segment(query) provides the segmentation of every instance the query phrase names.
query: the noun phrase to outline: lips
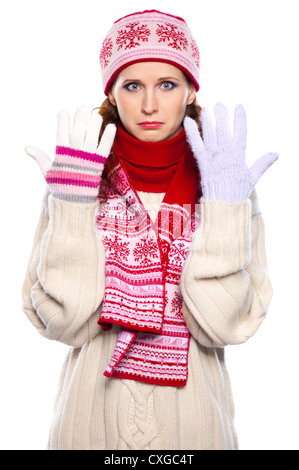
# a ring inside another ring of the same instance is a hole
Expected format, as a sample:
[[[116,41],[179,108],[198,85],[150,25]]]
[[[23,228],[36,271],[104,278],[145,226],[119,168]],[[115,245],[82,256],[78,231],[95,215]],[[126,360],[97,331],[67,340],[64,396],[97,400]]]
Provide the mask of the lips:
[[[164,124],[163,122],[153,121],[147,121],[137,124],[140,126],[146,129],[154,129],[160,127]]]

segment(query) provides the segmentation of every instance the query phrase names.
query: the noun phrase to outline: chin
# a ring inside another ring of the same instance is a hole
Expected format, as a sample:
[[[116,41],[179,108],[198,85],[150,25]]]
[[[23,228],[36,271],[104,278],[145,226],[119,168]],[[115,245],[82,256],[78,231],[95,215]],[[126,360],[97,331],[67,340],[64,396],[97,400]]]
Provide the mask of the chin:
[[[136,136],[139,140],[142,140],[148,142],[159,142],[171,139],[179,133],[181,129],[176,130],[178,131],[169,132],[165,132],[165,128],[162,133],[161,130],[157,129],[154,129],[150,130],[146,130],[142,132],[139,131]]]
[[[168,137],[159,136],[161,137],[157,136],[144,136],[143,138],[139,137],[139,140],[142,140],[146,142],[160,142],[168,139],[166,138]]]
[[[155,142],[162,141],[167,139],[167,135],[166,137],[164,132],[163,135],[160,131],[155,129],[147,130],[141,130],[139,129],[135,132],[130,132],[131,135],[137,139],[140,140],[147,142]]]

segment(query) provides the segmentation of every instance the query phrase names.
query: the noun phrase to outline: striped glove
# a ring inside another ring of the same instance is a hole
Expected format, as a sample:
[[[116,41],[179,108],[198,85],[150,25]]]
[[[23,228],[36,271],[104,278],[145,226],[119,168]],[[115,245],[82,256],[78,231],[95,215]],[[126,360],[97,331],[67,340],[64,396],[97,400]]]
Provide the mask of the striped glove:
[[[25,148],[25,152],[37,160],[48,184],[51,193],[53,197],[79,203],[90,203],[95,202],[97,198],[103,169],[106,160],[110,152],[115,137],[116,127],[112,124],[107,125],[103,134],[100,144],[98,144],[99,135],[102,123],[102,117],[96,112],[90,114],[86,107],[82,106],[75,113],[74,121],[72,131],[70,136],[69,114],[65,111],[58,113],[56,154],[53,164],[46,154],[37,149],[30,147]]]
[[[245,111],[242,105],[238,105],[235,110],[234,123],[234,132],[232,137],[231,135],[227,109],[220,103],[215,106],[214,112],[215,116],[215,126],[206,108],[203,108],[201,116],[203,135],[203,140],[198,131],[197,124],[189,117],[185,117],[184,121],[184,125],[188,141],[196,159],[200,173],[203,197],[208,200],[213,200],[231,202],[241,202],[246,200],[250,195],[256,184],[264,172],[278,159],[278,153],[269,153],[259,158],[249,169],[246,163],[246,140],[247,128]]]

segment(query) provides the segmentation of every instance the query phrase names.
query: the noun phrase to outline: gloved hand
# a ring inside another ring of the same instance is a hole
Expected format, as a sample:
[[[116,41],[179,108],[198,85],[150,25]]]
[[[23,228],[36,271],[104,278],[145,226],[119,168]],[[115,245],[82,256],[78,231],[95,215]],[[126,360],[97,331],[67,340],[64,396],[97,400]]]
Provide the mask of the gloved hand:
[[[55,159],[53,163],[47,155],[40,150],[33,147],[26,147],[24,151],[38,162],[48,184],[52,196],[57,198],[80,203],[88,203],[95,202],[98,194],[103,168],[106,160],[109,155],[115,137],[116,127],[112,124],[107,125],[101,139],[100,144],[98,144],[99,135],[102,123],[102,118],[96,111],[90,114],[88,110],[85,106],[81,106],[76,110],[72,131],[70,136],[69,114],[65,111],[61,111],[58,115],[57,126],[57,143]]]
[[[197,125],[194,120],[189,117],[185,117],[184,123],[187,139],[197,161],[200,173],[203,196],[206,200],[211,200],[233,202],[240,202],[244,201],[249,197],[257,182],[265,171],[278,159],[278,153],[269,153],[259,158],[249,169],[246,163],[246,137],[247,133],[246,114],[242,105],[238,105],[235,110],[234,119],[234,127],[233,136],[231,136],[229,124],[228,112],[223,104],[219,103],[214,107],[215,121],[216,127],[206,108],[202,110],[201,117],[203,136],[202,140]]]

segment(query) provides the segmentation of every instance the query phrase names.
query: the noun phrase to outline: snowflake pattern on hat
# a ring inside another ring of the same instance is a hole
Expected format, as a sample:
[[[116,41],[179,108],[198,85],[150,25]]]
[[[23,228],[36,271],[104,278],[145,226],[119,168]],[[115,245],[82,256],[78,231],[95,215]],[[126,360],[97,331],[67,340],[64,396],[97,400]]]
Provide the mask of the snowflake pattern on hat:
[[[148,41],[148,38],[151,33],[147,26],[148,25],[144,25],[138,26],[140,22],[131,23],[125,26],[125,30],[118,31],[118,36],[116,40],[116,45],[117,43],[119,51],[125,44],[125,49],[129,49],[140,45],[140,41],[144,41],[142,42]]]
[[[107,67],[109,63],[109,59],[110,59],[112,55],[112,51],[113,45],[111,38],[106,38],[103,44],[100,55],[100,59],[101,67],[103,68]]]
[[[165,25],[160,25],[159,23],[156,33],[159,37],[159,42],[168,42],[168,47],[172,47],[178,50],[182,50],[182,48],[187,51],[188,42],[185,36],[185,34],[174,25],[170,23],[166,23]]]

